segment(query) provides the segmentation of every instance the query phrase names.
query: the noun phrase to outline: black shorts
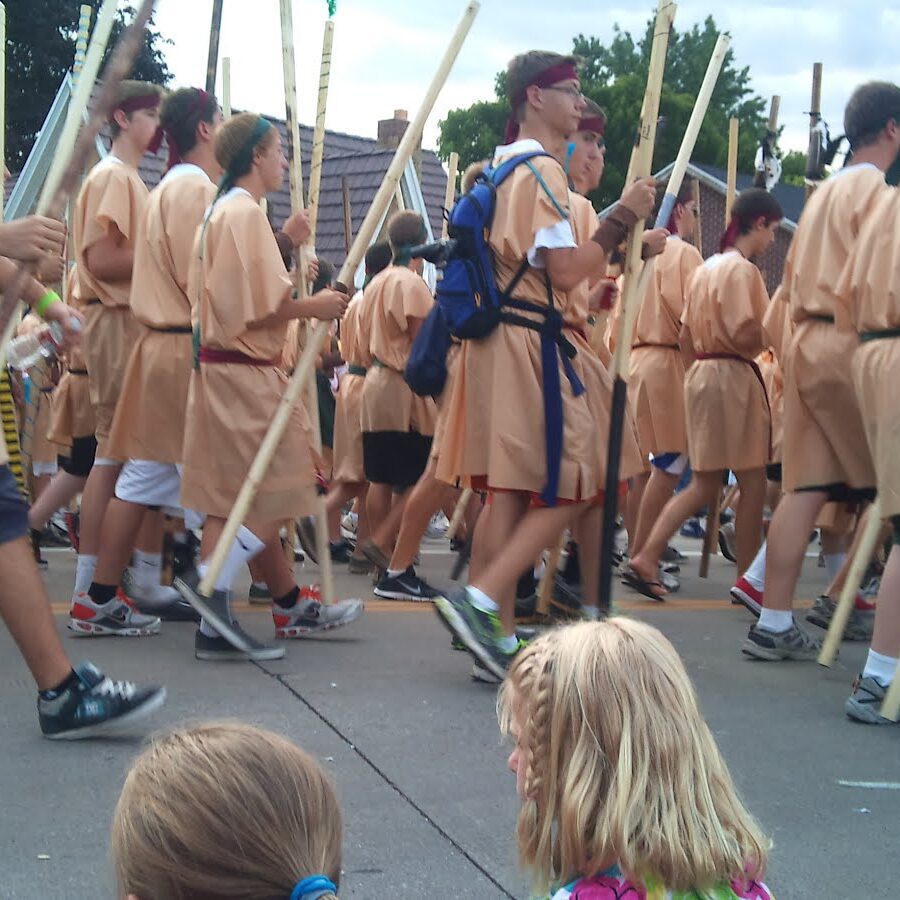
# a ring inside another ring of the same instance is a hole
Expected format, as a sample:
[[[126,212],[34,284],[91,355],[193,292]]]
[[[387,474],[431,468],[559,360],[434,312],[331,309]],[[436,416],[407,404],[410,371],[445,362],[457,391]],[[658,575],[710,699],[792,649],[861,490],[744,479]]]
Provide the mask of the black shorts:
[[[828,502],[855,504],[866,502],[872,502],[875,498],[877,492],[875,488],[853,488],[843,483],[801,487],[796,489],[796,493],[805,492],[826,492]]]
[[[782,462],[767,464],[766,469],[766,477],[769,482],[781,483],[783,479],[783,473]]]
[[[95,459],[97,447],[97,442],[94,436],[73,438],[69,456],[58,456],[58,464],[61,469],[71,475],[78,477],[85,477],[89,475]]]
[[[28,514],[28,508],[21,491],[8,465],[4,464],[0,468],[0,545],[5,544],[29,535]]]
[[[432,442],[432,436],[425,436],[413,431],[407,432],[363,432],[364,471],[367,481],[376,484],[388,484],[396,488],[406,488],[415,484],[424,472],[429,459]]]

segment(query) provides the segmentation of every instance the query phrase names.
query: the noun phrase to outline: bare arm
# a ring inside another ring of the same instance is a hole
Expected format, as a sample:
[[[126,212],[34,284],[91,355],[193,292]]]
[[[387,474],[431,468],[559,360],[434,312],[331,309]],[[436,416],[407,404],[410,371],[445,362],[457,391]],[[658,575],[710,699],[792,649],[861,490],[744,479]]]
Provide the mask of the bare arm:
[[[112,225],[112,232],[104,238],[89,247],[84,254],[87,268],[94,277],[102,281],[111,282],[129,281],[132,276],[134,252],[118,229]]]

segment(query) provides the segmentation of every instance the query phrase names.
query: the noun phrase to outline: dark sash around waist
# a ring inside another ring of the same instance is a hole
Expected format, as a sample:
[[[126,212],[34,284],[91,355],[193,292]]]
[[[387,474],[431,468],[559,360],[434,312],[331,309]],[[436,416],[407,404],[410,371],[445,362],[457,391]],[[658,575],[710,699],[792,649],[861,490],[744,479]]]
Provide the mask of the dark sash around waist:
[[[860,332],[859,337],[862,342],[866,342],[883,339],[890,339],[900,337],[900,328],[890,328],[888,329]]]
[[[39,393],[46,395],[52,393],[55,388],[55,385],[50,385],[52,386],[44,387],[39,389]]]
[[[651,342],[640,342],[632,346],[632,349],[649,348],[657,348],[677,351],[681,349],[678,344],[670,344]]]
[[[200,346],[198,357],[199,363],[214,364],[237,364],[264,367],[274,367],[279,360],[273,359],[262,359],[254,358],[239,351]]]
[[[831,324],[835,324],[835,318],[833,315],[821,314],[807,315],[805,319],[816,321],[825,322]]]
[[[384,363],[376,357],[373,357],[372,367],[376,368],[380,368],[395,372],[405,378],[403,371],[398,370]],[[363,370],[365,374],[366,370]]]
[[[68,373],[72,375],[87,376],[88,374],[87,369],[73,369],[68,369]]]
[[[356,376],[365,377],[367,373],[367,369],[365,367],[356,365],[348,364],[347,369],[347,374]]]
[[[695,355],[698,361],[705,360],[731,360],[740,362],[750,367],[763,390],[763,394],[769,414],[769,457],[771,460],[772,452],[772,422],[771,409],[764,379],[758,365],[754,360],[746,358],[738,354],[724,353],[699,353]]]
[[[141,323],[149,330],[161,333],[184,334],[192,334],[192,326],[154,326]]]
[[[83,301],[83,305],[88,306],[92,306],[101,304],[100,298],[92,298],[85,301]]]

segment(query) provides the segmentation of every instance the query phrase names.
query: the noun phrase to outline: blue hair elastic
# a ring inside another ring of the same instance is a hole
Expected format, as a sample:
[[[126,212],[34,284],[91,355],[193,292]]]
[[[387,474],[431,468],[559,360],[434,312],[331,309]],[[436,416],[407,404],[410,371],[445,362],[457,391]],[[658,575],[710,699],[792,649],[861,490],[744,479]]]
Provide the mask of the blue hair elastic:
[[[570,162],[573,155],[576,149],[576,145],[574,141],[567,144],[564,168],[567,179],[568,178]]]
[[[336,886],[331,880],[324,875],[312,875],[301,880],[294,888],[290,896],[290,900],[316,900],[326,894],[336,894]]]

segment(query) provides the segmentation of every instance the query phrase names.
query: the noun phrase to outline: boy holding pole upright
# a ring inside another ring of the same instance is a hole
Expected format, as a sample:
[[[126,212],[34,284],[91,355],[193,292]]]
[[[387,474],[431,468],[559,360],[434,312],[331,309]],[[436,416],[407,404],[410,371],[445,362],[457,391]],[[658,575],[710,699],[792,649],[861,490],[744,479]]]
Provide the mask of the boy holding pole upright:
[[[457,478],[468,478],[474,488],[493,493],[489,525],[478,533],[490,546],[489,563],[471,586],[435,601],[439,615],[480,664],[501,679],[519,648],[514,619],[515,587],[519,577],[543,549],[554,544],[563,530],[592,505],[602,504],[606,437],[593,417],[584,384],[600,382],[595,372],[589,378],[584,370],[603,367],[572,323],[570,294],[582,281],[603,276],[609,254],[636,222],[650,212],[656,195],[650,178],[627,186],[618,206],[581,245],[573,232],[568,183],[563,165],[568,137],[577,132],[585,107],[575,58],[534,50],[515,58],[507,69],[507,84],[512,112],[505,143],[495,151],[494,164],[523,152],[547,153],[517,167],[499,188],[489,242],[494,254],[496,283],[502,292],[528,260],[513,296],[543,309],[532,315],[535,328],[502,322],[485,339],[463,342],[451,396],[437,475],[454,484]]]

